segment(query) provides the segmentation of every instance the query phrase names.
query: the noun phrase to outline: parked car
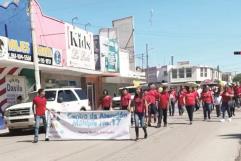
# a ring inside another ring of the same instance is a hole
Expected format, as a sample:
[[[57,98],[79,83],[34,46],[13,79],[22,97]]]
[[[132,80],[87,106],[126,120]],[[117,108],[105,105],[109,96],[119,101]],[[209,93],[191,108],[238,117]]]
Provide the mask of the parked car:
[[[47,109],[58,112],[75,112],[91,110],[91,107],[89,106],[89,102],[85,93],[81,88],[57,88],[55,89],[46,89],[45,91],[46,95],[45,96],[47,100]],[[28,100],[26,103],[17,104],[10,107],[6,109],[4,115],[10,132],[14,132],[15,130],[24,129],[28,129],[33,128],[35,123],[34,116],[32,108],[32,100],[36,94],[37,93],[31,93]]]

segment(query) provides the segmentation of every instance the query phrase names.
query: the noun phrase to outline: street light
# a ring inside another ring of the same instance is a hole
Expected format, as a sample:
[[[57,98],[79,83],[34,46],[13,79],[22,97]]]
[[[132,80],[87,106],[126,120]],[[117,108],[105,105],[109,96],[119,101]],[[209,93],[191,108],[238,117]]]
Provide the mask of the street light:
[[[88,22],[88,23],[84,25],[85,29],[86,31],[87,29],[87,27],[92,25]]]
[[[77,15],[76,17],[73,17],[71,22],[72,22],[73,27],[74,25],[74,21],[77,21],[78,19]]]

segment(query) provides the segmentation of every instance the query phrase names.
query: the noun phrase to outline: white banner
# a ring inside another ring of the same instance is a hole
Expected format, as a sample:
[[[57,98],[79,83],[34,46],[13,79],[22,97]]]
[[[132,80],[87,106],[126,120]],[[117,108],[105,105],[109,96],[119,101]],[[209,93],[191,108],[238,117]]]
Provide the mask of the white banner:
[[[8,38],[0,36],[0,58],[7,58],[8,54]]]
[[[91,111],[89,112],[63,113],[59,113],[51,112],[51,119],[48,119],[48,123],[47,138],[55,140],[70,140],[91,139],[103,139],[105,140],[110,139],[121,140],[126,139],[130,139],[130,115],[128,111]]]
[[[66,28],[65,31],[67,42],[67,66],[74,67],[76,67],[88,69],[95,70],[94,50],[94,44],[93,37],[93,33],[89,32],[88,32],[77,27],[66,23],[65,28]]]

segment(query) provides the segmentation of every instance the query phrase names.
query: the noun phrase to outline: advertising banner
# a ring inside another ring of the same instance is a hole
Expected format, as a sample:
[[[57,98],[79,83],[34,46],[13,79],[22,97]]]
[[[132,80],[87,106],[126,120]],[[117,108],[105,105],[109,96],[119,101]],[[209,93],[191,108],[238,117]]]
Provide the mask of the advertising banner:
[[[116,40],[107,38],[108,37],[100,36],[100,44],[101,62],[101,69],[105,71],[112,72],[118,72],[119,70],[119,49],[118,44]]]
[[[73,26],[69,24],[66,24],[65,29],[66,27],[65,35],[66,33],[67,45],[67,66],[74,67],[76,67],[88,69],[95,70],[94,48],[93,33],[83,30],[77,27]]]
[[[70,112],[63,113],[59,113],[51,112],[51,119],[48,119],[48,123],[47,138],[54,140],[69,140],[92,139],[113,139],[117,140],[130,139],[130,115],[128,111],[91,111],[89,112],[82,112],[68,113]]]
[[[25,41],[20,41],[12,39],[9,39],[8,44],[9,58],[11,59],[15,59],[25,61],[32,61],[33,57],[32,59],[31,47],[30,43]]]
[[[6,78],[6,88],[7,102],[9,105],[13,105],[17,103],[17,100],[16,100],[18,96],[22,96],[24,99],[26,96],[26,92],[25,77],[9,75],[7,75]]]
[[[39,64],[52,65],[53,65],[53,53],[52,48],[43,46],[37,46],[37,51],[39,60]]]
[[[0,58],[6,58],[8,54],[8,38],[0,36]]]

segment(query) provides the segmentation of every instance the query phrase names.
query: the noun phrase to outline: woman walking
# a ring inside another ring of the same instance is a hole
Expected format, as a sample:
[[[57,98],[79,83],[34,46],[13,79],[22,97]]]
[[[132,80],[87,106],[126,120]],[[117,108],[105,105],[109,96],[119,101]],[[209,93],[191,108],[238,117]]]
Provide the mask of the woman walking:
[[[191,87],[186,86],[186,91],[187,91],[184,97],[184,104],[185,104],[189,119],[190,123],[191,126],[192,124],[193,118],[193,114],[195,106],[197,99],[196,101],[196,96],[192,91],[190,88]]]
[[[207,116],[210,121],[211,117],[211,112],[213,104],[213,97],[211,91],[210,91],[208,86],[204,86],[203,89],[202,93],[201,94],[201,99],[203,103],[203,107],[204,121],[208,120],[207,119]]]
[[[223,115],[221,121],[221,122],[225,122],[225,117],[226,111],[227,111],[229,119],[228,117],[228,121],[231,122],[231,119],[232,115],[230,109],[230,101],[232,101],[232,97],[234,96],[228,86],[225,86],[224,89],[223,93],[221,94],[222,98],[222,105],[221,107]]]
[[[112,97],[109,95],[107,90],[104,90],[103,92],[103,96],[101,100],[100,107],[101,110],[112,110]]]
[[[135,124],[136,140],[136,141],[139,140],[139,128],[143,128],[144,133],[144,137],[146,140],[147,136],[147,130],[145,124],[145,119],[146,107],[148,107],[147,103],[143,96],[143,92],[142,92],[141,88],[137,88],[136,91],[136,93],[134,99],[134,110]]]
[[[217,88],[214,94],[214,103],[216,110],[216,114],[218,118],[220,117],[221,113],[221,102],[222,98],[220,94],[221,94],[220,89],[219,87],[218,90]]]
[[[182,116],[184,112],[184,106],[185,108],[184,101],[184,97],[185,95],[184,88],[181,86],[177,96],[178,108],[179,112],[179,116]]]

